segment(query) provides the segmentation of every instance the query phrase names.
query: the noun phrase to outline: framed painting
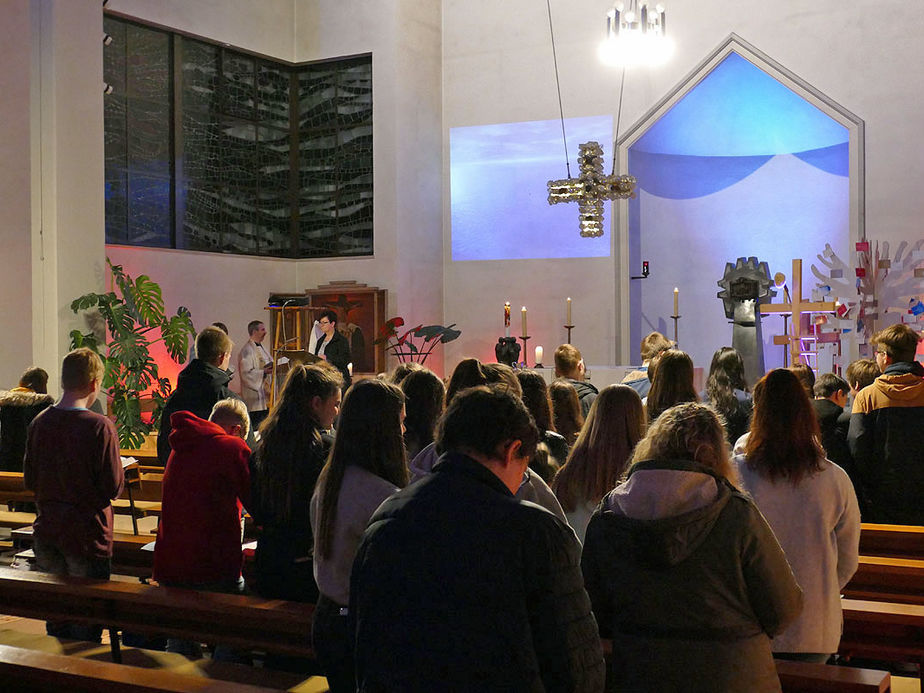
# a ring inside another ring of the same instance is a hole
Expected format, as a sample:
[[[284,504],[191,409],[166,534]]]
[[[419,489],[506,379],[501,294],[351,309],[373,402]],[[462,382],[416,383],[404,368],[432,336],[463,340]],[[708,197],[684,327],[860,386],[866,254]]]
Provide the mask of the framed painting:
[[[305,294],[309,299],[309,305],[314,309],[320,308],[333,310],[337,315],[337,330],[346,337],[351,346],[354,374],[376,374],[385,370],[386,366],[385,344],[375,345],[374,342],[384,322],[387,305],[387,290],[369,286],[353,281],[335,281],[317,288],[306,290]]]

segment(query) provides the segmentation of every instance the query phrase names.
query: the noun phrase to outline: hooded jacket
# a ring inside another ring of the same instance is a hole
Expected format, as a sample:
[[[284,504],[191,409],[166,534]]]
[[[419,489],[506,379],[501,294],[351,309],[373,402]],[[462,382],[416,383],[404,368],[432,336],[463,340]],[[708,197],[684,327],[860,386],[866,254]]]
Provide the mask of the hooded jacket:
[[[227,398],[241,399],[238,395],[227,387],[231,377],[228,373],[205,361],[195,358],[178,375],[176,388],[167,401],[162,414],[160,429],[157,440],[158,457],[161,464],[166,466],[170,453],[171,415],[179,411],[187,411],[202,419],[208,419],[212,408],[217,401]],[[253,443],[252,431],[247,442]]]
[[[883,374],[856,395],[850,420],[848,443],[853,457],[856,476],[862,486],[858,492],[864,522],[919,525],[924,524],[924,417],[924,369],[919,362],[897,362],[888,366]]]
[[[240,578],[242,562],[240,509],[250,505],[249,448],[241,438],[227,434],[218,424],[199,418],[186,410],[172,414],[171,453],[163,477],[162,515],[159,521],[154,560],[154,578],[160,582],[202,584],[234,583]]]
[[[8,391],[0,391],[0,471],[22,472],[26,446],[27,432],[30,422],[43,410],[54,403],[52,395],[35,393],[25,388],[18,387]]]
[[[587,527],[582,563],[586,586],[603,637],[613,638],[612,688],[621,691],[780,691],[771,652],[770,637],[779,632],[800,612],[802,595],[778,542],[753,503],[725,480],[691,461],[648,461],[635,466],[627,480],[604,498]]]
[[[599,393],[598,389],[589,382],[581,380],[576,380],[569,378],[564,378],[565,381],[575,387],[581,406],[583,416],[586,418],[593,403]]]

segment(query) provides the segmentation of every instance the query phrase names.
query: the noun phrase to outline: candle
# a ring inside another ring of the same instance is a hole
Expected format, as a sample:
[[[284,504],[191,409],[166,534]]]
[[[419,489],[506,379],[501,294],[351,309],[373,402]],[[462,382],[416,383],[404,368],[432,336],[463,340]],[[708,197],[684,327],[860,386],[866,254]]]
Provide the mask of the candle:
[[[566,324],[571,326],[572,322],[572,299],[568,296],[566,306],[567,306],[566,311]]]
[[[675,287],[673,291],[673,316],[679,316],[679,288]]]
[[[527,310],[524,305],[521,310],[522,324],[522,337],[528,337],[527,324]]]
[[[504,307],[504,315],[505,337],[510,337],[511,310],[511,306],[509,301],[506,301]]]
[[[542,346],[535,346],[535,362],[536,366],[541,365],[544,351]]]
[[[351,362],[347,364],[347,369],[350,376],[352,377],[353,373],[353,363]]]

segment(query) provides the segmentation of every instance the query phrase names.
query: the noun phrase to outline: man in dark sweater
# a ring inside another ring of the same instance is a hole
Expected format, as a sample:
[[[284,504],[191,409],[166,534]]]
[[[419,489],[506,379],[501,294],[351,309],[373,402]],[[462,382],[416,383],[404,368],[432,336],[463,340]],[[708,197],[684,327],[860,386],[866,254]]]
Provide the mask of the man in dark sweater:
[[[241,399],[227,387],[232,377],[226,372],[233,347],[231,339],[220,328],[208,326],[199,333],[196,340],[196,357],[179,374],[176,388],[167,401],[163,411],[157,441],[158,460],[165,467],[171,451],[169,437],[171,430],[171,415],[178,411],[188,411],[202,419],[207,419],[215,403],[222,399],[230,398]],[[253,432],[251,430],[247,443],[253,449]]]
[[[847,403],[850,387],[847,381],[833,373],[825,373],[818,377],[813,386],[814,398],[811,403],[817,418],[821,434],[821,441],[828,459],[842,467],[856,484],[852,458],[847,442],[847,436],[851,415],[843,409]]]
[[[521,401],[506,389],[481,386],[461,392],[453,400],[440,425],[437,445],[444,453],[431,474],[387,499],[372,516],[352,566],[350,615],[355,630],[357,681],[360,691],[502,690],[507,691],[603,691],[605,671],[599,637],[580,569],[580,547],[571,528],[540,506],[513,497],[539,439],[535,424]]]
[[[37,516],[34,526],[34,548],[37,568],[55,574],[108,579],[110,574],[113,521],[111,500],[119,496],[123,487],[123,473],[119,452],[118,434],[113,423],[105,417],[88,410],[98,395],[103,374],[103,365],[98,355],[90,349],[82,348],[68,353],[62,364],[61,382],[64,393],[60,402],[39,414],[29,426],[24,469],[25,487],[34,491],[37,505]],[[49,624],[47,628],[49,635],[99,641],[102,629],[72,624]]]
[[[878,523],[919,525],[924,524],[924,394],[924,367],[914,359],[921,336],[907,325],[899,323],[886,328],[872,337],[871,343],[876,351],[876,361],[883,374],[857,394],[851,416],[848,441],[863,491],[859,496],[867,501],[863,521]]]

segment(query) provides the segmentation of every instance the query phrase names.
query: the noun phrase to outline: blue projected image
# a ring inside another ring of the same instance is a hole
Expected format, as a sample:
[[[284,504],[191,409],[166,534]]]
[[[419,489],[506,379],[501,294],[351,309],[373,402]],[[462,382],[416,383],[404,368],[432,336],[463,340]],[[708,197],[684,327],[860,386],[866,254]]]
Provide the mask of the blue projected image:
[[[629,203],[630,267],[649,259],[652,273],[647,280],[630,285],[630,343],[636,344],[648,331],[669,329],[674,286],[679,288],[682,319],[679,328],[681,348],[690,353],[697,365],[708,366],[714,349],[731,343],[731,330],[716,292],[726,264],[741,256],[755,256],[768,263],[771,275],[778,271],[790,276],[792,258],[804,258],[804,296],[814,285],[809,262],[830,243],[839,257],[847,257],[849,234],[849,133],[847,128],[743,57],[732,52],[664,114],[629,149],[629,172],[638,178],[639,196]],[[783,331],[780,317],[764,318],[763,334],[767,369],[782,364],[782,348],[772,345],[773,336]]]
[[[589,257],[609,257],[611,244],[610,233],[598,238],[579,238],[577,204],[548,205],[547,181],[567,177],[559,119],[452,128],[450,134],[451,190],[451,237],[453,261]],[[576,175],[578,144],[593,140],[603,145],[606,173],[612,164],[612,119],[610,115],[567,119],[565,123],[572,176]],[[606,218],[610,213],[610,204],[606,204]]]

